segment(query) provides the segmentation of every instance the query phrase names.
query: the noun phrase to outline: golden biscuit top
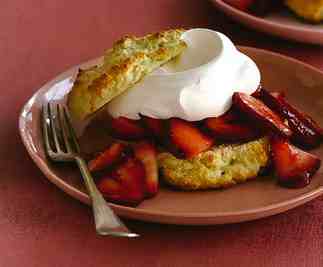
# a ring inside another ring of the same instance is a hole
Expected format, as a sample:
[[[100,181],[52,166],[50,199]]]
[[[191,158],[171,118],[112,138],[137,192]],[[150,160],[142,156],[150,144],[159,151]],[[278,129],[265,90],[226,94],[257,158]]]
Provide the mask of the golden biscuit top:
[[[73,117],[79,119],[83,119],[101,108],[115,97],[130,88],[145,77],[145,76],[180,54],[186,48],[186,44],[181,38],[182,30],[170,30],[152,34],[139,38],[126,36],[115,43],[112,48],[105,52],[103,64],[79,71],[73,87],[68,97],[68,106]]]
[[[286,0],[285,2],[288,7],[296,14],[301,17],[309,21],[314,22],[319,22],[323,20],[323,0]]]

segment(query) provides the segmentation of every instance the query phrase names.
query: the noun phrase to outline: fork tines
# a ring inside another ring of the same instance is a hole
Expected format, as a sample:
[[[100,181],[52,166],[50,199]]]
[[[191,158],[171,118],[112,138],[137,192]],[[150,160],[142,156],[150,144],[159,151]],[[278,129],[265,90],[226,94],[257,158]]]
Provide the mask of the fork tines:
[[[68,161],[73,160],[76,155],[80,152],[79,146],[71,123],[69,114],[67,108],[61,104],[52,102],[43,105],[42,114],[42,121],[44,141],[47,155],[54,160],[61,161]]]

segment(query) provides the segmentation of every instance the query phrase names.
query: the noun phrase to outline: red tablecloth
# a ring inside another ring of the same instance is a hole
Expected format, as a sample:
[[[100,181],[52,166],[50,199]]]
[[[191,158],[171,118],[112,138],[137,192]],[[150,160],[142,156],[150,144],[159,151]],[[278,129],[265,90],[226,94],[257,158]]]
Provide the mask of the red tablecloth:
[[[128,221],[129,226],[143,235],[140,239],[132,240],[96,237],[92,223],[91,211],[88,207],[69,197],[47,181],[28,156],[19,138],[17,127],[18,113],[24,103],[44,83],[69,67],[97,56],[117,38],[127,33],[139,34],[171,27],[207,27],[225,32],[237,43],[274,50],[302,60],[323,69],[323,47],[294,43],[251,31],[229,20],[205,0],[163,0],[145,1],[107,0],[85,1],[41,0],[26,1],[22,0],[2,0],[0,7],[0,83],[1,87],[0,114],[0,267],[87,266],[245,266],[323,266],[323,198],[317,199],[303,206],[283,214],[257,221],[233,225],[202,227],[190,227],[172,226]]]

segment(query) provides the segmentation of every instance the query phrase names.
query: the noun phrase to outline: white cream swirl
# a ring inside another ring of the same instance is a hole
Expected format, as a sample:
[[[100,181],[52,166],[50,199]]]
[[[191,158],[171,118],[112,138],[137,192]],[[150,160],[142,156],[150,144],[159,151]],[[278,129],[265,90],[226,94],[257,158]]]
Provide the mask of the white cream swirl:
[[[139,114],[155,118],[164,119],[175,117],[190,121],[200,120],[209,117],[214,117],[222,115],[230,108],[232,95],[235,92],[242,92],[250,94],[256,90],[260,83],[260,72],[256,65],[249,57],[238,51],[228,37],[221,33],[207,29],[193,29],[183,33],[182,39],[189,45],[178,59],[165,65],[153,73],[147,76],[139,83],[118,97],[111,101],[108,105],[108,112],[114,117],[122,116],[131,119],[140,119]]]

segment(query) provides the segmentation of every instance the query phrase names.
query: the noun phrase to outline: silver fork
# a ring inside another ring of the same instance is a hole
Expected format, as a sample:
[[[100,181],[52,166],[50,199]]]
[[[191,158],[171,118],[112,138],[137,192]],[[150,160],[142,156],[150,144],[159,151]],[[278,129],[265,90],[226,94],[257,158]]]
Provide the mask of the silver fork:
[[[85,161],[80,154],[80,148],[70,120],[70,116],[66,107],[60,104],[47,103],[43,105],[42,116],[42,120],[43,136],[46,153],[51,160],[58,162],[76,162],[79,168],[85,183],[86,187],[91,199],[96,229],[97,233],[101,235],[108,235],[120,237],[137,237],[138,234],[129,231],[127,228],[108,205],[102,195],[98,190],[88,169]]]

